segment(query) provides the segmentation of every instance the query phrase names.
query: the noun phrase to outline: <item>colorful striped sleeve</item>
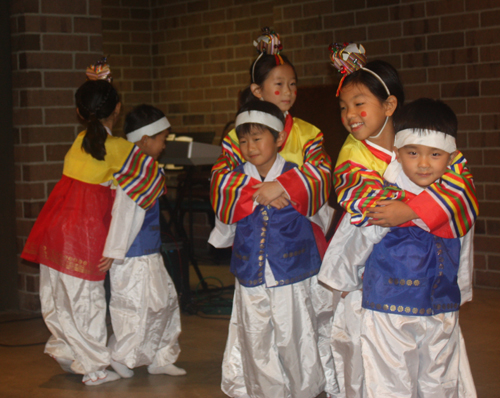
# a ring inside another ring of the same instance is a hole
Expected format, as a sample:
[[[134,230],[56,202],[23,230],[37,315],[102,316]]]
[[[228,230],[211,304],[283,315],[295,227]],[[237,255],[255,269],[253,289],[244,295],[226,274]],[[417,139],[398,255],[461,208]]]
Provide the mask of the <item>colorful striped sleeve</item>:
[[[210,197],[213,209],[217,217],[224,223],[231,224],[236,222],[252,213],[253,209],[253,205],[252,196],[255,191],[252,187],[260,182],[240,172],[233,171],[233,169],[244,162],[239,147],[238,142],[229,134],[223,139],[222,146],[222,152],[212,169],[212,174],[210,192]]]
[[[289,195],[292,201],[296,203],[294,207],[298,212],[305,216],[313,216],[328,200],[331,187],[331,169],[332,167],[330,158],[323,149],[323,134],[318,130],[314,137],[305,142],[302,152],[303,158],[303,163],[299,168],[295,168],[281,175],[277,179]],[[285,153],[281,152],[282,156],[288,160]]]
[[[113,175],[125,193],[141,207],[146,210],[153,205],[158,198],[166,192],[164,171],[153,158],[143,153],[138,147],[134,145],[121,169]]]
[[[467,161],[461,152],[457,152],[457,154],[448,170],[442,177],[440,181],[433,184],[426,188],[425,191],[408,201],[407,203],[426,224],[430,229],[432,234],[445,238],[454,238],[464,236],[472,227],[478,215],[478,203],[472,175],[467,166]]]
[[[334,185],[338,202],[345,210],[351,214],[351,224],[358,226],[365,226],[369,219],[365,212],[367,208],[375,205],[376,201],[387,199],[397,199],[404,200],[406,195],[404,191],[398,189],[390,186],[385,186],[383,179],[377,171],[368,169],[361,165],[350,160],[346,160],[335,167],[334,174]]]

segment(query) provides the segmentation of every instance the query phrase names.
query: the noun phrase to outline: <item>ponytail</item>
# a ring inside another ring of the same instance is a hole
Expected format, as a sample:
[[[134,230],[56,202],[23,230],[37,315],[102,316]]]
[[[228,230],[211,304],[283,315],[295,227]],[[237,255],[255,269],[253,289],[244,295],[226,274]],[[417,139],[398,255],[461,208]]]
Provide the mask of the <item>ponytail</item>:
[[[115,109],[119,101],[118,93],[110,83],[104,80],[99,80],[95,81],[88,81],[81,86],[77,91],[75,95],[76,102],[79,113],[87,126],[86,133],[82,143],[82,149],[93,157],[98,160],[103,160],[106,154],[105,143],[108,133],[100,120],[108,118]]]

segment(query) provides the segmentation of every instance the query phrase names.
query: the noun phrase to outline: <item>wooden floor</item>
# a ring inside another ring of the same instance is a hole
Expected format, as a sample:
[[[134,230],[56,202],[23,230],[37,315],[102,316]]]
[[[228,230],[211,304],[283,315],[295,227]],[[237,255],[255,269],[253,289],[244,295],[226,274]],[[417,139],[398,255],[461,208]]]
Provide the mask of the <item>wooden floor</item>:
[[[130,379],[124,379],[91,388],[81,384],[81,376],[64,373],[55,361],[43,354],[43,344],[28,345],[34,343],[44,343],[50,336],[41,318],[22,320],[27,314],[0,314],[0,398],[75,397],[106,397],[127,398],[131,397],[214,398],[226,397],[220,390],[221,365],[228,324],[228,315],[218,315],[210,317],[183,314],[182,321],[183,331],[180,340],[182,351],[177,365],[187,370],[187,376],[175,377],[160,375],[150,375],[144,367],[135,370],[135,376]],[[477,389],[479,398],[500,398],[500,291],[475,289],[474,301],[465,305],[460,312],[460,320]],[[227,270],[219,268],[217,278],[230,283],[232,279]],[[212,268],[201,268],[204,275],[212,273]],[[5,347],[12,344],[16,347]]]

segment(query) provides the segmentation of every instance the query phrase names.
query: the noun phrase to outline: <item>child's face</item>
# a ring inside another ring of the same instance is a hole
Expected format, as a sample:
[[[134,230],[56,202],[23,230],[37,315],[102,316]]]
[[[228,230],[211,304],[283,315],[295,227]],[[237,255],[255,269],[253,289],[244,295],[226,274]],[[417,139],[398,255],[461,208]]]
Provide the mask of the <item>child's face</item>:
[[[289,64],[284,64],[275,67],[270,71],[266,79],[261,86],[254,84],[251,85],[252,91],[257,98],[261,98],[278,106],[282,112],[288,111],[293,105],[296,99],[297,91],[296,77],[293,69]]]
[[[141,140],[135,144],[142,150],[142,151],[156,160],[158,159],[160,155],[166,147],[166,139],[169,133],[169,129],[167,129],[153,136],[143,136]]]
[[[392,116],[393,112],[391,104],[387,102],[382,103],[379,98],[372,94],[366,86],[352,83],[342,88],[339,97],[339,102],[342,122],[347,131],[353,135],[358,140],[365,140],[374,135],[378,134],[384,125],[386,117]],[[392,123],[389,122],[384,129],[384,133],[393,133]]]
[[[261,176],[265,177],[268,173],[275,161],[279,148],[282,144],[284,139],[284,134],[282,131],[276,140],[270,131],[266,128],[260,128],[252,126],[250,133],[244,135],[239,138],[239,144],[241,152],[245,160],[253,164],[257,169]]]
[[[410,180],[422,188],[426,188],[440,178],[445,172],[447,168],[452,162],[456,152],[449,153],[439,149],[423,145],[411,144],[395,150],[397,156],[397,160],[401,163],[403,170]]]

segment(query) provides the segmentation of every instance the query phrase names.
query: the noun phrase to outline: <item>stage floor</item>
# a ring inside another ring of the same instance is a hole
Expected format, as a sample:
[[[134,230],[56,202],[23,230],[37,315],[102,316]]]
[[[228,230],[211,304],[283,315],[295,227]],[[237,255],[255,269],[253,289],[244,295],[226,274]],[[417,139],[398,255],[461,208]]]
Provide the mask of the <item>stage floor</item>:
[[[134,378],[124,379],[98,386],[87,387],[81,383],[81,376],[64,373],[55,361],[43,354],[43,345],[21,346],[45,341],[49,334],[41,318],[20,320],[31,316],[27,314],[7,314],[0,314],[0,397],[5,398],[71,397],[75,398],[88,397],[130,398],[128,397],[221,398],[225,397],[220,388],[221,366],[227,331],[229,317],[225,315],[210,316],[182,315],[181,353],[177,365],[187,370],[187,375],[179,377],[148,374],[145,367],[136,369]],[[469,358],[479,398],[495,398],[499,396],[500,386],[500,308],[500,291],[476,289],[474,293],[474,302],[465,304],[460,313],[460,320],[468,351]],[[232,278],[228,273],[227,267],[208,268],[200,267],[204,276],[220,273],[219,278],[231,282]],[[5,345],[15,345],[18,347],[5,347]]]

